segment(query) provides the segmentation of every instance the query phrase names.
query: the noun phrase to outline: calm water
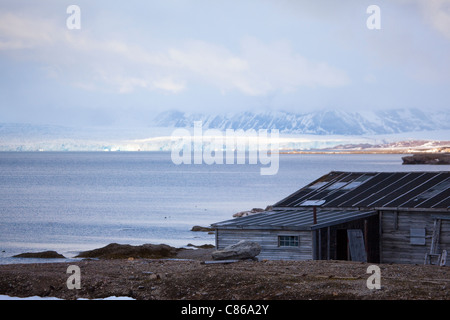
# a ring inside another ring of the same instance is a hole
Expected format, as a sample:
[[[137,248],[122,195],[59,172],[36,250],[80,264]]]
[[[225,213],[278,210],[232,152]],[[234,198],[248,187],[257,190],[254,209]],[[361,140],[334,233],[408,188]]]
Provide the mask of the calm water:
[[[230,219],[235,212],[266,206],[274,203],[331,170],[350,171],[436,171],[450,170],[450,166],[401,166],[401,155],[281,155],[278,174],[271,176],[260,176],[260,165],[173,165],[169,153],[78,153],[0,153],[0,263],[24,262],[24,259],[10,258],[14,254],[31,251],[55,250],[67,257],[72,257],[80,251],[97,248],[113,242],[130,244],[163,243],[179,247],[185,246],[189,243],[196,244],[214,243],[214,236],[201,232],[190,232],[191,227],[195,225],[206,226],[215,222]]]

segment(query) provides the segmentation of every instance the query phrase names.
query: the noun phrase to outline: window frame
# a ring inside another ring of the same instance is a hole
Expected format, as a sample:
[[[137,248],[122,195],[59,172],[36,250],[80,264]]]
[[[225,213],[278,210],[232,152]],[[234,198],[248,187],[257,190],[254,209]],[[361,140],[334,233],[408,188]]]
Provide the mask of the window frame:
[[[299,235],[279,234],[277,237],[277,244],[279,248],[296,248],[300,247],[300,237]]]

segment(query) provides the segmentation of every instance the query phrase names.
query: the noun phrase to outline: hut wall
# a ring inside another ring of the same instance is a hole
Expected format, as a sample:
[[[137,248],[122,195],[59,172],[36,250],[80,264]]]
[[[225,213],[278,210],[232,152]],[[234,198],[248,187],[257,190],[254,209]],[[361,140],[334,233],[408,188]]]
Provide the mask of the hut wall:
[[[311,260],[313,252],[312,247],[312,240],[311,231],[295,231],[273,230],[219,229],[216,232],[216,248],[220,250],[228,246],[236,243],[242,240],[247,240],[256,242],[261,245],[261,252],[258,256],[258,259],[277,260]],[[279,236],[298,236],[298,246],[294,247],[285,247],[279,245]]]
[[[434,227],[434,220],[440,214],[435,214],[428,212],[405,212],[383,211],[381,221],[381,263],[423,264],[425,260],[425,254],[430,252],[431,245]],[[443,249],[450,253],[450,220],[443,219],[441,222],[440,235],[437,250],[441,254]],[[423,230],[424,237],[416,236]],[[446,265],[449,265],[450,256],[448,256]]]

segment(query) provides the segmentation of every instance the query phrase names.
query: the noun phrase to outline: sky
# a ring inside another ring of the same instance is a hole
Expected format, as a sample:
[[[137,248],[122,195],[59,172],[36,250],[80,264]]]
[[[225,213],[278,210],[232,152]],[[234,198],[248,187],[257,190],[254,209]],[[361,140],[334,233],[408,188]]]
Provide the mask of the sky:
[[[160,112],[174,109],[187,112],[222,113],[245,111],[285,111],[301,113],[315,110],[334,109],[349,111],[407,108],[450,110],[450,0],[316,0],[148,0],[111,1],[97,0],[0,0],[0,122],[34,123],[79,126],[145,126]],[[376,18],[381,29],[369,28],[367,23]],[[379,17],[367,8],[376,4],[380,10]],[[78,5],[79,15],[67,10],[70,5]]]

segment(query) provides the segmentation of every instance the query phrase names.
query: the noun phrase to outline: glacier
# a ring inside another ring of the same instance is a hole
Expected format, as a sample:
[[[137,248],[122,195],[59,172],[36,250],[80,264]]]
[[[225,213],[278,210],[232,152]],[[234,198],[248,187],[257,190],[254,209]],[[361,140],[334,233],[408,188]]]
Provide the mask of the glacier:
[[[0,151],[165,151],[170,152],[173,146],[178,145],[182,141],[182,137],[173,137],[169,135],[163,136],[155,136],[142,139],[108,139],[110,138],[96,139],[58,138],[60,137],[40,139],[35,136],[30,138],[22,137],[9,140],[4,139],[0,139]],[[379,141],[378,139],[368,138],[356,136],[345,136],[301,135],[281,135],[276,142],[279,146],[279,150],[304,150],[330,148],[342,144],[375,143]],[[275,145],[275,140],[271,142]]]
[[[99,135],[103,128],[96,128],[96,135],[89,136],[89,132],[84,129],[81,135],[72,134],[64,136],[56,135],[30,135],[24,132],[19,135],[7,137],[0,135],[0,151],[102,151],[106,152],[119,151],[158,151],[169,152],[182,141],[183,137],[172,136],[174,128],[155,128],[149,131],[146,127],[140,133],[135,133],[138,129],[134,128],[129,132],[125,129],[121,129],[114,137],[109,134],[110,128],[104,130],[104,135]],[[407,140],[444,140],[443,137],[450,137],[450,130],[440,130],[438,131],[427,131],[380,135],[324,135],[302,134],[279,134],[279,139],[270,142],[279,145],[279,151],[299,150],[330,149],[338,145],[361,144],[369,144],[374,145]]]
[[[339,145],[360,144],[383,144],[405,140],[450,140],[450,116],[448,112],[425,112],[415,109],[391,109],[393,110],[348,112],[335,110],[323,110],[306,113],[296,113],[279,111],[259,112],[244,111],[232,114],[210,114],[188,113],[175,110],[166,111],[149,120],[148,127],[77,127],[13,123],[0,123],[0,151],[165,151],[170,152],[183,138],[172,136],[177,128],[184,128],[192,132],[195,121],[201,121],[204,129],[215,129],[222,133],[228,129],[250,131],[264,129],[269,131],[277,128],[280,134],[277,142],[280,151],[287,150],[303,150],[328,149]]]

